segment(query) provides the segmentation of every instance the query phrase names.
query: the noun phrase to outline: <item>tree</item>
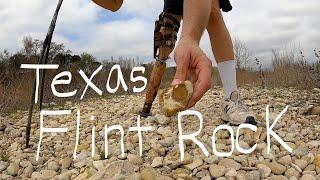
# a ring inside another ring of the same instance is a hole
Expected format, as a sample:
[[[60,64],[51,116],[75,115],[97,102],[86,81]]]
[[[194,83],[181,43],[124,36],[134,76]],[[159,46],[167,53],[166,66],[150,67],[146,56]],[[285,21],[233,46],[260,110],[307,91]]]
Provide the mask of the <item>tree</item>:
[[[40,55],[40,51],[42,46],[42,42],[40,40],[36,39],[33,41],[33,55],[35,56],[39,56]]]
[[[237,68],[241,68],[245,69],[249,67],[250,60],[251,58],[251,54],[248,48],[244,42],[237,39],[235,39],[234,42],[234,50],[236,61],[236,66]]]
[[[50,47],[49,54],[49,60],[53,61],[53,60],[55,57],[56,56],[61,53],[62,54],[66,54],[66,52],[65,47],[63,43],[59,44],[54,42],[52,42]]]
[[[0,52],[0,62],[8,62],[10,58],[11,55],[9,51],[5,49],[4,48],[3,52]]]
[[[89,74],[100,65],[102,64],[98,62],[97,62],[96,58],[92,55],[88,53],[82,53],[81,56],[81,61],[76,62],[77,68],[81,69],[87,74]]]
[[[31,54],[33,51],[34,46],[33,45],[33,40],[31,36],[25,36],[23,39],[23,53],[29,57],[31,56]]]
[[[259,72],[259,76],[261,81],[261,85],[264,89],[266,86],[266,80],[264,72],[262,68],[262,64],[260,60],[257,58],[255,58],[255,64],[257,65]]]
[[[21,53],[27,55],[28,57],[33,56],[39,56],[42,45],[43,42],[37,39],[34,40],[31,36],[25,36],[22,41],[23,45],[23,48]]]
[[[9,68],[7,68],[10,58],[11,55],[8,50],[4,49],[6,50],[3,50],[3,52],[0,52],[0,84],[2,83],[5,78],[4,74],[6,74],[8,70],[7,69]]]
[[[32,56],[40,56],[40,52],[42,47],[43,47],[43,41],[41,41],[37,39],[34,40],[31,36],[25,36],[23,39],[23,49],[21,50],[21,54],[23,54],[27,56],[29,58]],[[49,55],[49,57],[48,58],[50,63],[53,63],[54,60],[57,55],[62,54],[64,55],[72,53],[71,52],[71,51],[65,49],[65,45],[62,43],[60,43],[52,42],[50,46]]]

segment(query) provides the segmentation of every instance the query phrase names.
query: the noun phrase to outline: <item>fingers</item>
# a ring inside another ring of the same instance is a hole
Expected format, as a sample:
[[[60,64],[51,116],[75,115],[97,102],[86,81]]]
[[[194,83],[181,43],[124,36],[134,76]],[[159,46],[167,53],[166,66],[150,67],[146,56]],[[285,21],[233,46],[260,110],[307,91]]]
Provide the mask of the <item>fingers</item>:
[[[175,59],[177,66],[176,73],[174,79],[172,83],[173,86],[179,84],[183,83],[186,79],[188,73],[194,85],[194,89],[193,94],[189,102],[187,107],[189,108],[195,105],[202,97],[211,87],[211,82],[212,64],[209,58],[205,54],[199,47],[198,44],[193,44],[193,42],[189,42],[187,43],[180,43],[177,47],[175,53]]]
[[[186,79],[189,66],[190,57],[189,53],[181,53],[177,51],[175,55],[175,60],[177,65],[176,70],[176,71],[173,82],[172,83],[173,86],[179,84],[183,83]]]
[[[194,106],[203,96],[211,87],[212,82],[211,79],[212,72],[211,63],[206,62],[202,61],[204,62],[198,67],[197,66],[198,76],[197,80],[194,86],[194,92],[188,104],[188,108],[190,108]]]
[[[198,80],[198,82],[195,86],[194,92],[189,102],[187,107],[190,108],[194,106],[203,96],[211,87],[211,79],[208,79],[204,80]]]
[[[196,73],[194,69],[189,69],[188,72],[188,79],[193,83],[191,84],[195,85],[197,81],[197,77]]]

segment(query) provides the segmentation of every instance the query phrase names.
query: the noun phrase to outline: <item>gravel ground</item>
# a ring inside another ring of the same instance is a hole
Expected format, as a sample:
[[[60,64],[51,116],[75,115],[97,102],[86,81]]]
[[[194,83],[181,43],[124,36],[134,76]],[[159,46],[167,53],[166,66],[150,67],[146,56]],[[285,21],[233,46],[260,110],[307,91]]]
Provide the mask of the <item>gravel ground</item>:
[[[48,108],[56,110],[72,110],[70,115],[44,117],[44,126],[50,128],[69,128],[67,133],[44,133],[42,141],[39,161],[35,159],[40,134],[39,121],[40,113],[34,113],[30,148],[24,148],[25,126],[27,119],[27,112],[23,111],[0,117],[0,179],[146,179],[211,179],[216,178],[221,180],[228,179],[285,179],[320,180],[320,89],[314,89],[309,91],[290,88],[284,89],[262,89],[254,87],[243,87],[241,91],[242,98],[245,104],[256,113],[259,121],[264,122],[266,106],[270,104],[270,116],[271,122],[289,104],[289,109],[276,124],[273,129],[293,150],[292,154],[271,137],[271,149],[268,155],[267,150],[267,136],[265,127],[258,127],[257,133],[246,129],[240,131],[239,143],[242,148],[248,149],[257,143],[255,151],[250,154],[243,154],[235,149],[231,157],[219,157],[214,154],[212,148],[212,137],[214,129],[224,123],[219,119],[220,103],[223,96],[221,88],[217,88],[207,93],[194,109],[200,112],[203,117],[203,127],[197,139],[202,142],[210,154],[207,158],[198,146],[190,140],[184,142],[185,152],[184,160],[180,162],[180,156],[178,136],[178,124],[177,117],[167,118],[159,112],[158,100],[154,105],[152,116],[145,119],[141,117],[141,126],[152,126],[152,131],[142,132],[143,150],[141,158],[139,154],[139,137],[137,132],[129,132],[129,128],[137,125],[137,113],[144,100],[143,95],[135,95],[117,96],[113,98],[90,99],[77,104],[67,103],[62,107]],[[114,125],[120,125],[124,131],[124,157],[121,156],[120,143],[120,131],[112,131],[108,134],[109,156],[105,159],[105,148],[104,129],[106,125],[110,127]],[[215,147],[219,151],[228,153],[231,149],[232,141],[227,131],[219,131],[216,135]],[[199,127],[199,119],[190,116],[183,119],[182,128],[185,134],[197,131]],[[80,110],[79,143],[77,147],[77,159],[73,160],[73,154],[75,149],[77,128],[76,124],[77,110]],[[95,127],[95,152],[92,158],[92,127]],[[236,133],[237,127],[232,127]]]

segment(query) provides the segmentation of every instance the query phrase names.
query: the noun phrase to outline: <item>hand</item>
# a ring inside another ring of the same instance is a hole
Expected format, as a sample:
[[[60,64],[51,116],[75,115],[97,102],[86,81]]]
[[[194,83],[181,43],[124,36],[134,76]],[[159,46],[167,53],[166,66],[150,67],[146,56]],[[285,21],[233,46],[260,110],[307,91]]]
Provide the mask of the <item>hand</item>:
[[[172,85],[176,85],[184,82],[188,75],[194,86],[193,94],[188,104],[187,108],[193,107],[211,87],[212,64],[210,60],[206,55],[200,48],[197,42],[192,40],[185,39],[181,39],[178,44],[175,51],[174,58],[176,62],[177,66],[176,73]]]

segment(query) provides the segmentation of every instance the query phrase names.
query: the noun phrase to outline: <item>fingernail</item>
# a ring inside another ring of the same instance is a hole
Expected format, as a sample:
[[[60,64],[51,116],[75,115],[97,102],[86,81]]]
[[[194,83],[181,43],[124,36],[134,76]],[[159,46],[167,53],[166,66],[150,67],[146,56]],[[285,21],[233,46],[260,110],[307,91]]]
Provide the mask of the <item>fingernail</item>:
[[[174,79],[172,82],[173,87],[174,86],[182,83],[182,81],[178,79]]]
[[[187,107],[189,109],[193,107],[192,103],[193,102],[189,101]]]

